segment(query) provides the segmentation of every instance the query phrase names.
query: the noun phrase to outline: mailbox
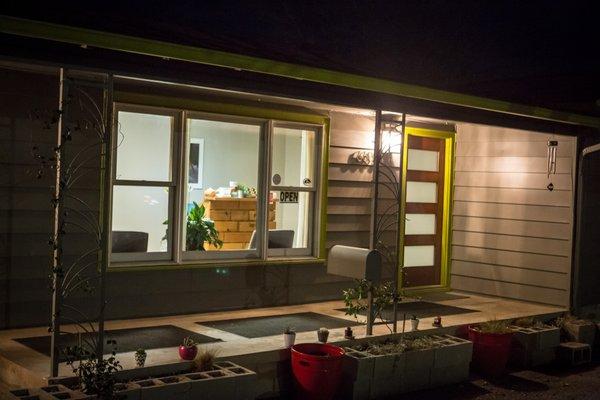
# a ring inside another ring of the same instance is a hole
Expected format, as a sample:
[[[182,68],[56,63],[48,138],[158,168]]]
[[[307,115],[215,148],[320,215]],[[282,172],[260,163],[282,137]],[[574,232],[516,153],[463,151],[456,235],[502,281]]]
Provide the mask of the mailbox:
[[[358,279],[365,279],[374,284],[378,284],[381,280],[382,258],[379,251],[341,245],[337,245],[332,247],[328,255],[327,270],[329,274]]]

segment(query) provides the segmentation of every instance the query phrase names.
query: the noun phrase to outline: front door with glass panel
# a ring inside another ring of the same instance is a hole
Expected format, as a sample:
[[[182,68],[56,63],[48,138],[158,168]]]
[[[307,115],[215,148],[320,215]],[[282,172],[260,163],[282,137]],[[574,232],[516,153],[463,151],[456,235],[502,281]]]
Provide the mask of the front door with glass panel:
[[[419,129],[407,128],[404,143],[404,179],[403,214],[404,218],[402,288],[429,287],[442,287],[447,285],[447,252],[448,230],[450,173],[447,160],[451,159],[452,143],[452,134]]]

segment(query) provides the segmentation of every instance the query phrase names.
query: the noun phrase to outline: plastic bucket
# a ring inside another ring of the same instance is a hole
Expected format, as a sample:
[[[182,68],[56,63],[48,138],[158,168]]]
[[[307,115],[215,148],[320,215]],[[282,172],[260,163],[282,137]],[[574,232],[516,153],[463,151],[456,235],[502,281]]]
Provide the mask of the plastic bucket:
[[[475,329],[469,326],[469,340],[473,342],[473,357],[472,362],[474,368],[485,375],[496,376],[503,374],[505,370],[510,354],[512,337],[513,333],[482,333]]]
[[[328,400],[333,398],[340,384],[342,373],[342,367],[343,357],[345,353],[342,348],[329,344],[305,343],[292,346],[291,351],[292,372],[295,380],[297,395],[297,399],[318,400]]]

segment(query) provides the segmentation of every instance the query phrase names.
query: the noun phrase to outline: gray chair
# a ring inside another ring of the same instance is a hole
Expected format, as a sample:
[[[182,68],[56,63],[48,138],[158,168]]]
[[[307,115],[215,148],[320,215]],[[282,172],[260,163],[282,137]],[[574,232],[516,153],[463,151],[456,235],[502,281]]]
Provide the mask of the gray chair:
[[[111,243],[112,249],[112,253],[147,252],[148,244],[148,232],[126,231],[112,231],[112,238]]]
[[[269,230],[268,237],[268,248],[272,249],[281,248],[292,248],[294,239],[295,232],[293,230],[279,229]],[[256,247],[257,238],[256,231],[253,231],[248,248],[249,249],[257,248]]]

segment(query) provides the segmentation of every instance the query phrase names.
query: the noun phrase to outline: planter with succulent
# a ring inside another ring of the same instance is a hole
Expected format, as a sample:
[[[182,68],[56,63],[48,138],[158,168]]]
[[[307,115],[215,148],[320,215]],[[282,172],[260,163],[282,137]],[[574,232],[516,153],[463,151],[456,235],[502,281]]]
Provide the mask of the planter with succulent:
[[[147,352],[144,349],[141,348],[137,349],[134,355],[135,360],[137,368],[138,367],[144,367],[147,356]]]
[[[194,360],[198,352],[197,344],[192,338],[188,336],[188,337],[184,338],[182,343],[179,347],[178,351],[181,359],[186,360]]]
[[[206,211],[204,205],[199,205],[195,202],[193,202],[193,206],[188,213],[186,227],[186,251],[206,251],[205,245],[211,245],[218,249],[223,246],[223,242],[219,237],[219,232],[216,230],[214,221],[204,216]],[[168,228],[162,239],[164,241],[168,239]],[[167,220],[162,223],[167,226],[170,222]]]
[[[417,331],[418,329],[419,324],[419,320],[416,315],[412,315],[410,319],[411,327],[412,331]]]
[[[510,363],[519,367],[533,367],[550,363],[556,358],[556,351],[560,343],[560,328],[546,324],[541,321],[530,318],[522,318],[514,321],[510,327],[513,331],[513,337],[510,358]]]
[[[447,335],[416,336],[412,335],[403,338],[366,342],[345,348],[346,352],[344,363],[344,381],[350,383],[344,386],[345,391],[342,395],[344,399],[363,399],[391,397],[402,393],[460,382],[468,379],[472,350],[472,343],[466,340]]]
[[[284,345],[286,348],[290,348],[294,345],[296,336],[296,333],[293,328],[292,328],[288,326],[288,327],[285,328],[283,333],[284,337]]]
[[[470,326],[468,331],[469,336],[469,340],[473,342],[473,367],[480,372],[486,375],[493,376],[498,376],[504,373],[510,354],[513,331],[507,321],[491,320],[475,326]]]
[[[328,339],[329,334],[329,330],[327,328],[323,327],[322,327],[318,329],[317,334],[318,341],[322,343],[326,343]]]

